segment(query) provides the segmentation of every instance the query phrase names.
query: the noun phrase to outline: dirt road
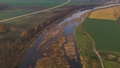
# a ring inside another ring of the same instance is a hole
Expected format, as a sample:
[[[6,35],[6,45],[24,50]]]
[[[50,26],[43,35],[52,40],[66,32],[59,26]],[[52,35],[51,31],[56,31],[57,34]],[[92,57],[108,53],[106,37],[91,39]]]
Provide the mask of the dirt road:
[[[100,61],[102,68],[104,68],[103,62],[101,57],[95,47],[95,43],[92,38],[91,38],[89,34],[86,35],[91,39],[93,44],[92,47],[94,52],[98,57]]]

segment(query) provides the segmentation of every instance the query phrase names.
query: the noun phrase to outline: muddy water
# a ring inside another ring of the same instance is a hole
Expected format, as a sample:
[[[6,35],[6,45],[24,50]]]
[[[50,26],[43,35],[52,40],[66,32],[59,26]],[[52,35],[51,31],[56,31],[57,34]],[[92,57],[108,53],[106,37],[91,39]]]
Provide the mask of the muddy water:
[[[78,22],[76,22],[70,23],[70,21],[81,16],[84,16],[82,15],[88,12],[92,11],[90,8],[89,10],[81,11],[77,11],[79,12],[75,13],[69,17],[68,17],[62,21],[58,24],[57,23],[58,28],[63,27],[61,26],[67,22],[69,23],[64,27],[62,31],[64,32],[65,40],[67,41],[68,34],[71,34],[74,41],[74,46],[76,54],[77,60],[77,62],[74,61],[76,60],[69,60],[68,58],[68,63],[72,66],[70,67],[78,68],[82,68],[82,66],[80,64],[80,60],[78,51],[77,46],[76,39],[75,41],[74,35],[74,31],[77,26],[81,23],[83,19],[82,19]],[[34,68],[35,65],[38,59],[43,58],[44,48],[45,50],[45,44],[42,46],[38,52],[36,52],[36,50],[41,42],[42,42],[46,35],[49,31],[50,30],[45,30],[47,31],[43,33],[42,36],[39,37],[36,41],[33,47],[26,52],[23,56],[23,58],[20,63],[18,67],[19,68],[29,68],[30,65],[32,68]],[[56,38],[60,36],[60,33],[56,34],[58,35],[54,35],[56,36],[52,38],[45,43],[50,42],[51,42],[55,40]],[[97,7],[99,8],[94,8],[96,9],[103,8],[101,7]],[[109,7],[111,6],[105,6],[107,7],[102,7],[104,8]],[[65,41],[64,45],[66,43]],[[114,4],[117,5],[119,4]],[[113,6],[115,5],[110,5]],[[80,17],[83,18],[85,17]],[[66,57],[67,59],[67,56]]]

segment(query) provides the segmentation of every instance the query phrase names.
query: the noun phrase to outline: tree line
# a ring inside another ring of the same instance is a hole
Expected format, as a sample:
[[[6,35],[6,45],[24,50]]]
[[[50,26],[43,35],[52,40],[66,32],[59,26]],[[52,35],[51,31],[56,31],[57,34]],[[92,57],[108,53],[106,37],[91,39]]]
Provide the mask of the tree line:
[[[69,6],[63,7],[66,9],[60,10],[55,10],[52,12],[53,14],[54,15],[46,19],[46,21],[42,23],[37,24],[27,30],[22,32],[21,37],[22,40],[29,40],[31,38],[40,31],[44,29],[46,27],[58,20],[62,18],[71,12],[78,9],[84,10],[89,9],[91,9],[97,5],[92,4],[91,5],[79,6]]]

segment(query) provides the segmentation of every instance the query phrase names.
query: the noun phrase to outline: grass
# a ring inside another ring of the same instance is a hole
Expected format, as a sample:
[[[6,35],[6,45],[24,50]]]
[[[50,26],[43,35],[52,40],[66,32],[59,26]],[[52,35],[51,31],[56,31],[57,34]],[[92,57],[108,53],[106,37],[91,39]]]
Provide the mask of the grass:
[[[8,19],[9,18],[14,17],[25,14],[33,12],[35,12],[35,10],[22,9],[8,9],[0,11],[0,20]]]
[[[56,6],[57,6],[63,3],[64,2],[61,2],[57,3],[10,3],[10,6],[40,6],[46,8],[50,8]]]
[[[105,67],[106,68],[120,68],[120,64],[115,62],[111,62],[106,60],[103,60]]]
[[[95,41],[97,49],[101,50],[105,50],[112,51],[120,52],[120,45],[119,47],[120,43],[119,41],[120,39],[120,30],[116,22],[117,21],[111,20],[107,20],[93,19],[87,18],[84,23],[85,23],[84,26],[84,28],[89,34],[93,39]]]
[[[70,1],[70,3],[66,4],[66,6],[77,5],[79,6],[84,5],[93,4],[97,4],[101,2],[86,2],[76,1],[78,2],[74,1]]]
[[[12,3],[55,3],[64,2],[68,0],[58,0],[60,1],[56,0],[0,0],[1,3],[9,3],[7,4]]]
[[[50,8],[61,4],[65,2],[67,2],[67,0],[59,0],[61,1],[55,0],[0,0],[1,3],[6,3],[10,5],[11,6],[41,6],[46,8]]]
[[[78,27],[77,27],[75,32],[76,32],[75,36],[78,43],[78,49],[80,50],[78,50],[80,54],[81,58],[82,56],[81,60],[83,63],[83,67],[88,68],[94,68],[92,67],[94,62],[95,64],[96,62],[96,66],[100,68],[101,68],[100,64],[101,65],[97,56],[93,51],[92,48],[92,44],[93,44],[89,37],[88,37],[86,32],[81,28],[81,26],[80,26]]]
[[[119,52],[107,51],[100,51],[100,54],[103,60],[103,61],[105,68],[119,68],[120,67],[120,63],[119,65],[120,60],[119,62],[118,63],[118,59],[115,58],[120,57],[120,53]],[[113,55],[114,57],[111,59],[107,56],[109,55]]]

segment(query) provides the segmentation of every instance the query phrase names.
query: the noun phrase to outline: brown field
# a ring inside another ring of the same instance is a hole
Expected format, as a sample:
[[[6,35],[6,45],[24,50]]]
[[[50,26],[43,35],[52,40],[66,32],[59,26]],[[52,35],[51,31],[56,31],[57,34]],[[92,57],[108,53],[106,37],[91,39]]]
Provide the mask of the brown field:
[[[113,20],[117,20],[120,16],[120,6],[118,6],[114,7],[108,8],[97,10],[91,13],[89,17],[90,18],[102,19]]]

